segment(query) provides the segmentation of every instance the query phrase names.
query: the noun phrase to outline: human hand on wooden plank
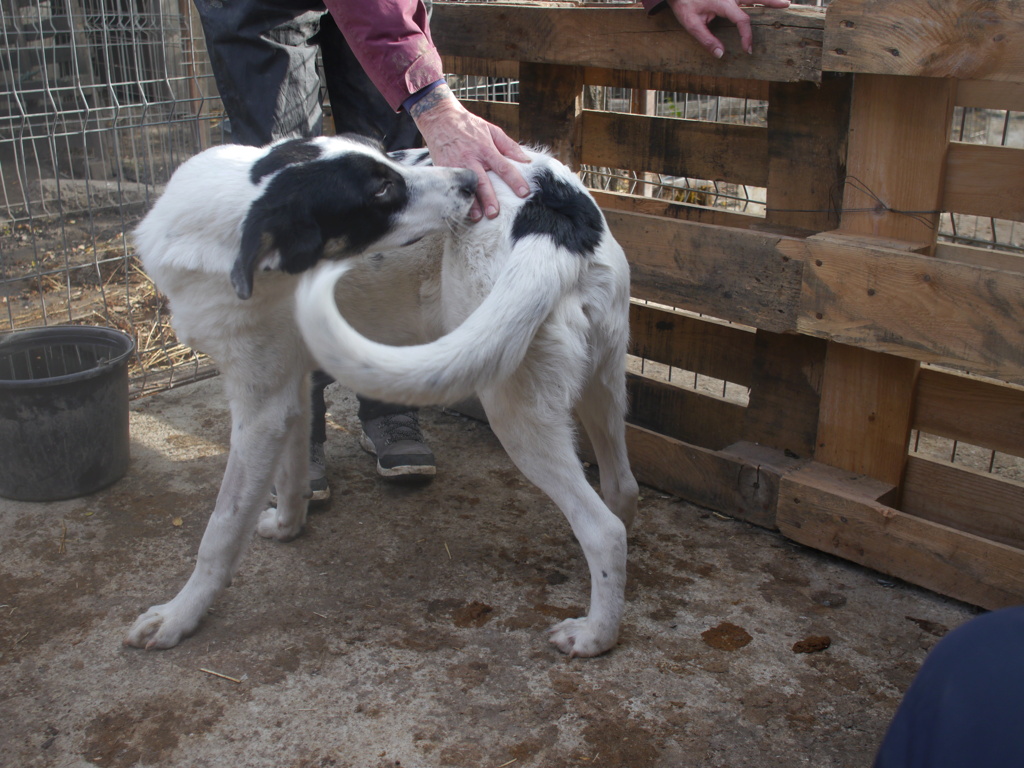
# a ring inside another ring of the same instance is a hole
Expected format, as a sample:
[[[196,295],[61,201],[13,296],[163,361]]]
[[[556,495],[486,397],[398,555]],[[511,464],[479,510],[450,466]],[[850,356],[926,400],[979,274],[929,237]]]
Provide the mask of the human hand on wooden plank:
[[[725,51],[725,45],[709,30],[709,24],[717,17],[723,17],[733,22],[737,27],[740,34],[742,48],[749,54],[753,53],[750,17],[742,9],[756,4],[771,8],[781,9],[789,7],[791,0],[761,0],[757,3],[740,0],[644,0],[645,7],[652,13],[662,9],[666,6],[670,8],[678,21],[698,42],[717,58],[721,58]]]

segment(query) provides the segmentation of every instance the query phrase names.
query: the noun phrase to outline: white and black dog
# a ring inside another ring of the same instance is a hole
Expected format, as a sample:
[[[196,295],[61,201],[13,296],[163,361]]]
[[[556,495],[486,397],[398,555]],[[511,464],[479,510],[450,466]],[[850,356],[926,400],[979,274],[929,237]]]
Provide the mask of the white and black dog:
[[[592,584],[589,614],[554,626],[551,641],[570,655],[595,656],[615,646],[624,605],[627,528],[636,510],[638,487],[630,472],[625,443],[625,359],[628,331],[629,267],[596,205],[576,177],[548,155],[535,152],[521,170],[531,183],[531,196],[521,200],[496,181],[502,214],[468,226],[466,216],[476,187],[473,173],[433,167],[425,150],[386,154],[351,136],[285,141],[265,148],[227,146],[211,149],[182,164],[134,235],[144,268],[168,299],[180,340],[209,354],[221,368],[232,415],[231,447],[221,490],[200,546],[195,570],[176,598],[141,615],[124,638],[127,644],[149,648],[170,648],[196,629],[217,594],[231,582],[254,528],[263,536],[287,541],[299,533],[306,520],[310,371],[318,365],[357,392],[388,401],[421,405],[450,403],[477,394],[492,428],[517,466],[561,508],[585,552]],[[600,469],[602,498],[590,487],[576,453],[573,412],[589,435]],[[270,486],[276,485],[278,507],[265,509]]]

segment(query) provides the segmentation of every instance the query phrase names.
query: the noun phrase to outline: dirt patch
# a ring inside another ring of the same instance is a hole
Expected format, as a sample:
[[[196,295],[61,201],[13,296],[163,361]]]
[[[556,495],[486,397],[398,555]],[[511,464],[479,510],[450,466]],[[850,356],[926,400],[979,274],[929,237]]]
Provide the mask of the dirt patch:
[[[701,633],[701,637],[707,645],[720,650],[735,651],[749,644],[753,638],[746,630],[730,622],[724,622]]]
[[[794,653],[817,653],[828,649],[831,645],[831,637],[820,635],[806,637],[795,643],[792,648]]]
[[[223,714],[223,707],[201,700],[196,700],[184,706],[179,701],[166,701],[158,697],[139,708],[118,708],[98,715],[86,726],[83,757],[94,764],[106,768],[128,768],[141,764],[158,764],[174,751],[182,736],[207,733]]]
[[[459,608],[454,612],[453,619],[455,626],[463,628],[470,627],[481,627],[491,619],[494,612],[494,608],[486,604],[477,601],[473,601]]]

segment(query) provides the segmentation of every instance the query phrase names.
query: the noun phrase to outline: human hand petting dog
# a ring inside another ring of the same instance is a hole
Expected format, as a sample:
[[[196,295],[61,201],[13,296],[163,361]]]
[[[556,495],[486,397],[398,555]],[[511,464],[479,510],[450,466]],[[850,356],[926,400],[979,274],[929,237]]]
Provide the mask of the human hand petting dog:
[[[520,198],[529,195],[529,185],[511,160],[523,163],[529,162],[529,158],[520,145],[498,127],[469,112],[454,95],[446,84],[441,84],[410,108],[410,113],[423,137],[435,165],[468,169],[475,172],[478,179],[477,200],[470,209],[470,218],[477,222],[484,215],[493,220],[499,213],[498,199],[486,171],[494,171]]]
[[[717,17],[723,17],[733,22],[737,27],[740,34],[742,48],[749,54],[753,53],[750,17],[741,8],[756,5],[779,9],[788,8],[791,0],[759,0],[755,3],[742,0],[667,0],[666,4],[672,11],[679,23],[704,47],[717,58],[721,58],[725,51],[725,46],[709,29],[709,24]],[[648,1],[644,4],[652,11],[657,10],[660,4]]]

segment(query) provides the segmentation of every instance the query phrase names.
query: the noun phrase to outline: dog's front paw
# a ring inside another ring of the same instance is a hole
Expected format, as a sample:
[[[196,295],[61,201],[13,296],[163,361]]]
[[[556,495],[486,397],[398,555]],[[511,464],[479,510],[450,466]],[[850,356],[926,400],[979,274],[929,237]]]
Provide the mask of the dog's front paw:
[[[198,626],[198,620],[180,616],[175,612],[170,603],[153,607],[139,617],[124,638],[123,644],[149,650],[170,648],[175,646],[185,637],[191,634]]]
[[[258,534],[265,538],[270,538],[285,542],[291,541],[302,532],[305,522],[305,515],[290,515],[283,512],[278,508],[272,507],[267,509],[261,514],[257,529]]]
[[[563,652],[572,657],[591,657],[599,655],[611,649],[617,643],[617,631],[600,631],[592,625],[588,617],[566,619],[550,629],[550,641]]]

